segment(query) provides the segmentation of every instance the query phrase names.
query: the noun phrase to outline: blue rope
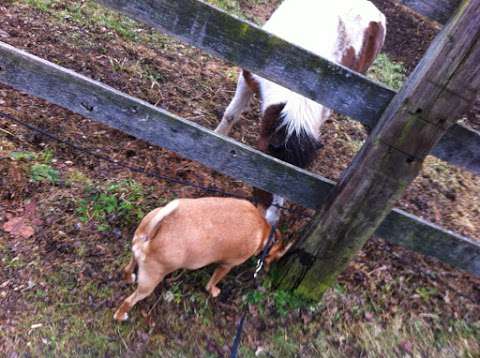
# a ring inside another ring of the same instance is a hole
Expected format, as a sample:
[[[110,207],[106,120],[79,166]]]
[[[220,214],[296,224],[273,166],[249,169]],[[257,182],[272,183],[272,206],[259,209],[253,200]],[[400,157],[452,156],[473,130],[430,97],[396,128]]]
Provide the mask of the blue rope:
[[[275,234],[275,227],[272,225],[268,240],[263,249],[260,257],[257,263],[257,267],[253,276],[254,286],[255,291],[258,287],[257,276],[264,266],[264,262],[273,245]],[[244,323],[248,310],[248,304],[245,304],[241,318],[239,323],[237,327],[236,333],[230,352],[230,358],[237,358],[238,354],[238,350],[240,345],[241,336],[243,329]]]

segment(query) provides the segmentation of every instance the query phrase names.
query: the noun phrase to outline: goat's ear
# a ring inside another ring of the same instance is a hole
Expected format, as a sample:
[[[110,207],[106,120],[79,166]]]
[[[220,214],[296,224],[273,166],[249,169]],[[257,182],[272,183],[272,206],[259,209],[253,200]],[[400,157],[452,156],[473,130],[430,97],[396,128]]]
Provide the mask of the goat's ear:
[[[253,192],[253,197],[256,204],[257,209],[261,212],[264,217],[266,212],[268,208],[272,203],[273,199],[273,195],[270,193],[260,189],[254,187]]]

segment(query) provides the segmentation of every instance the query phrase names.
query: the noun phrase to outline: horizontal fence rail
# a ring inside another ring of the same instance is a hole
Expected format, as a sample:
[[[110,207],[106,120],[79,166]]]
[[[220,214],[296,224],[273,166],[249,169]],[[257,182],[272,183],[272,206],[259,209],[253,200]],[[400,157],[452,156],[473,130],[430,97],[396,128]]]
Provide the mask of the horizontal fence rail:
[[[480,243],[434,224],[399,209],[393,209],[385,219],[375,233],[377,236],[382,238],[391,243],[402,246],[427,256],[435,257],[446,263],[479,275],[480,271]]]
[[[202,163],[209,167],[258,187],[284,196],[297,203],[309,208],[318,209],[332,189],[335,183],[324,178],[287,164],[228,138],[217,135],[211,131],[153,106],[144,101],[134,98],[98,82],[0,42],[0,82],[16,89],[46,100],[89,118],[93,119],[153,144],[170,149],[188,158]],[[375,233],[380,237],[388,241],[440,259],[465,270],[480,275],[480,244],[434,225],[400,210],[393,210]]]
[[[329,61],[264,31],[255,25],[248,23],[212,6],[196,0],[159,0],[155,1],[141,0],[96,0],[99,2],[130,17],[178,38],[183,41],[240,66],[336,110],[341,113],[363,121],[363,123],[372,127],[395,94],[392,90],[342,66]]]
[[[134,19],[159,29],[205,51],[229,61],[277,83],[357,120],[368,127],[373,128],[396,92],[368,79],[362,75],[308,52],[266,32],[256,26],[243,21],[200,1],[194,0],[158,0],[154,1],[140,0],[98,0],[96,1],[121,12]],[[461,124],[456,124],[449,131],[447,135],[438,143],[433,152],[438,158],[463,167],[472,172],[480,175],[480,133],[469,129]]]
[[[410,8],[416,12],[422,15],[438,22],[444,24],[452,17],[455,11],[461,3],[461,0],[398,0],[401,4],[406,6]]]

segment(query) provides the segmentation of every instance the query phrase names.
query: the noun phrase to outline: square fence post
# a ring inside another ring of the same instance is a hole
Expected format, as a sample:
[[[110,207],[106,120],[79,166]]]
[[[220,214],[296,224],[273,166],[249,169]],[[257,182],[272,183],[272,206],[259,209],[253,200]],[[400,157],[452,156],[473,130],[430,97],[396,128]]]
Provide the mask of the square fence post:
[[[305,236],[276,267],[273,273],[274,284],[278,287],[291,290],[307,298],[320,299],[326,289],[330,287],[352,258],[372,235],[408,186],[418,174],[425,158],[447,130],[472,104],[480,87],[480,0],[464,0],[452,18],[431,45],[426,54],[406,83],[387,108],[379,122],[350,166],[343,174],[340,181],[322,209],[318,212]]]

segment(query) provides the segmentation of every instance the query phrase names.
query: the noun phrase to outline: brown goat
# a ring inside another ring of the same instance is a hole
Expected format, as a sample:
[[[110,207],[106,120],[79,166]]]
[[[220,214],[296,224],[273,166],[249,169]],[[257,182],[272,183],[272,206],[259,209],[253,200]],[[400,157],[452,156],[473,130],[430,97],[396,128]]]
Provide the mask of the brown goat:
[[[258,255],[264,247],[268,239],[271,228],[259,210],[248,201],[230,198],[177,199],[165,206],[151,211],[141,222],[134,235],[132,248],[133,257],[124,270],[124,278],[132,284],[135,280],[134,270],[138,263],[138,286],[135,292],[123,301],[113,317],[117,320],[128,320],[128,311],[139,301],[149,296],[166,275],[178,269],[196,270],[212,263],[219,263],[205,289],[214,297],[219,296],[220,290],[216,285],[233,267],[241,264],[253,255]],[[279,258],[290,248],[277,241],[266,259],[267,266],[273,261]],[[278,230],[274,235],[279,238]]]

